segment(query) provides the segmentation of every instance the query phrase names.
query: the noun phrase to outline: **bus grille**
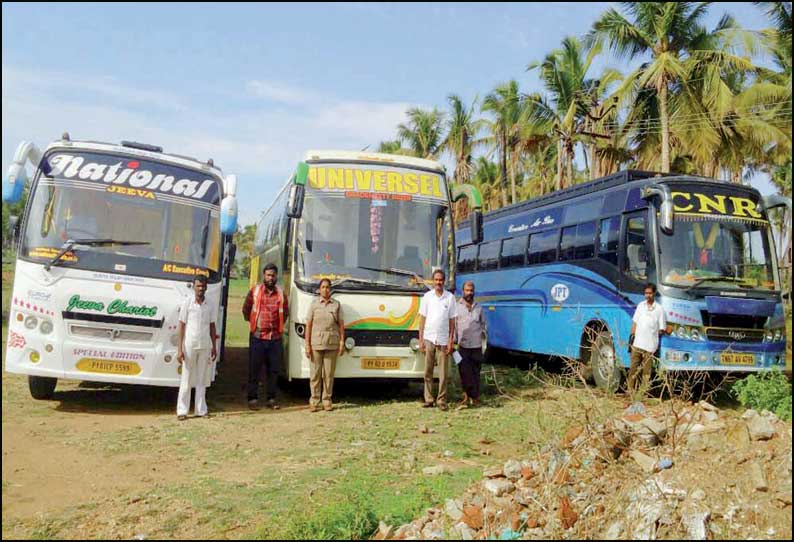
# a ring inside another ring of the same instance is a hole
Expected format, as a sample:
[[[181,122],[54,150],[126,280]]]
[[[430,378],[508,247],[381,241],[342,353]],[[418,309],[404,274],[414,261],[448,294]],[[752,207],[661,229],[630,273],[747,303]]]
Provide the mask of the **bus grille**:
[[[742,330],[755,329],[763,329],[768,319],[766,316],[754,316],[714,313],[710,313],[705,310],[701,310],[701,314],[703,321],[705,327],[730,328],[737,328]]]
[[[378,330],[345,330],[346,337],[351,337],[355,340],[356,346],[408,346],[411,338],[418,338],[418,331],[400,331]]]
[[[724,342],[739,343],[759,343],[763,341],[764,334],[764,330],[754,329],[746,329],[718,328],[712,327],[706,329],[706,335],[709,340]]]
[[[70,333],[75,336],[81,336],[101,339],[105,339],[109,341],[136,342],[147,342],[151,341],[153,337],[153,333],[149,332],[143,332],[119,329],[107,327],[95,327],[76,325],[70,325]]]

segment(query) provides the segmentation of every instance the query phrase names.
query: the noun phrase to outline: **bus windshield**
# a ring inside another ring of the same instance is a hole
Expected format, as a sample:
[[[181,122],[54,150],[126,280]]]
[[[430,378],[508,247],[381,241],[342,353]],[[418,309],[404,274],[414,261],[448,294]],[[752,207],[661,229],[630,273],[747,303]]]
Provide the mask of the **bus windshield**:
[[[447,206],[441,203],[349,197],[339,194],[307,195],[302,217],[298,224],[297,239],[297,273],[299,280],[305,283],[316,283],[322,278],[330,278],[338,288],[377,288],[424,291],[426,287],[423,279],[428,279],[433,268],[446,265],[449,230],[446,212]]]
[[[731,218],[721,215],[696,217],[676,215],[673,235],[668,235],[660,232],[661,272],[662,281],[667,285],[686,288],[699,287],[718,287],[722,289],[747,289],[776,290],[776,283],[772,264],[773,256],[769,241],[768,225],[767,221]]]
[[[164,276],[199,273],[216,275],[220,267],[221,243],[218,208],[219,190],[216,183],[200,172],[156,162],[102,154],[81,153],[44,158],[49,162],[35,184],[21,247],[20,256],[36,261],[50,261],[68,239],[111,239],[115,241],[138,241],[147,243],[133,246],[77,246],[57,264],[102,271],[140,274],[146,276]],[[200,199],[183,197],[208,181],[212,181]],[[182,186],[181,197],[174,195],[174,186]],[[128,169],[134,169],[124,177],[129,182],[118,182]],[[116,175],[109,181],[108,175],[114,166]],[[64,161],[77,166],[64,167]]]

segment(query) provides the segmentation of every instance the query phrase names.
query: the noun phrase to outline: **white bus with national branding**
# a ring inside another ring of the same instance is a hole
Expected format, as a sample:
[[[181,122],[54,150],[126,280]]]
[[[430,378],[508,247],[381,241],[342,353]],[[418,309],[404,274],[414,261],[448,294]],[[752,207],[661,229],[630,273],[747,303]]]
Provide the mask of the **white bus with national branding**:
[[[42,152],[31,142],[20,143],[2,189],[5,202],[19,202],[27,183],[26,160],[31,162],[35,169],[21,226],[10,311],[5,369],[9,372],[29,375],[30,392],[35,399],[51,398],[58,379],[166,386],[179,386],[180,367],[176,358],[179,306],[184,297],[192,294],[193,279],[199,274],[208,278],[207,299],[219,307],[217,332],[223,334],[228,272],[234,249],[231,236],[237,228],[236,177],[225,177],[213,163],[165,153],[160,147],[123,141],[120,145],[72,140],[66,135]]]
[[[372,377],[421,378],[424,373],[424,358],[418,352],[419,299],[428,289],[432,270],[439,268],[446,270],[449,288],[454,284],[451,203],[465,195],[476,210],[481,206],[479,193],[473,186],[460,184],[449,189],[443,166],[435,161],[403,156],[361,152],[331,151],[309,151],[294,174],[258,222],[249,284],[261,283],[263,267],[270,262],[279,267],[279,282],[288,298],[290,315],[284,330],[284,359],[287,378],[309,378],[310,361],[304,354],[305,319],[308,308],[322,278],[330,278],[334,297],[341,303],[346,331],[346,352],[337,359],[335,377]],[[471,214],[474,220],[482,220],[478,210]]]

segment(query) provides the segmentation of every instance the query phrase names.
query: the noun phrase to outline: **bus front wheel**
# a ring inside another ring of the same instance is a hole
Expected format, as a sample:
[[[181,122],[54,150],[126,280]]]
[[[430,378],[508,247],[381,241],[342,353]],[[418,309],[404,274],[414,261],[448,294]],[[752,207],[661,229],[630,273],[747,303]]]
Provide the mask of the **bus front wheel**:
[[[597,335],[592,345],[592,349],[590,357],[592,373],[597,387],[613,393],[617,391],[620,385],[622,378],[622,372],[618,364],[614,348],[614,343],[611,334],[608,329],[602,329]]]
[[[30,392],[32,397],[38,400],[52,399],[57,382],[56,378],[29,376],[28,379]]]

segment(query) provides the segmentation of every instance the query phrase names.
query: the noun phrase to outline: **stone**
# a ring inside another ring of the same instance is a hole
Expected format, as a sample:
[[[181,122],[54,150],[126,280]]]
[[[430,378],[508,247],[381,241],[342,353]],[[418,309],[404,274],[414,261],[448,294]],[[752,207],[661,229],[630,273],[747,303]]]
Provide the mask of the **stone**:
[[[751,418],[754,417],[758,416],[758,412],[756,410],[752,409],[748,409],[742,414],[741,418],[746,420]]]
[[[525,467],[527,466],[521,468],[521,477],[525,480],[529,480],[534,477],[536,473],[535,472],[531,467]]]
[[[517,460],[511,459],[506,462],[502,468],[502,472],[506,478],[514,481],[521,478],[521,465]]]
[[[460,522],[454,526],[454,528],[460,536],[462,540],[474,540],[476,536],[476,532],[472,529],[464,522]]]
[[[725,433],[725,437],[729,445],[727,448],[733,450],[740,450],[749,446],[751,442],[747,426],[742,423],[737,423],[729,426]]]
[[[756,415],[747,419],[747,426],[751,440],[755,441],[760,440],[767,440],[772,438],[775,433],[774,427],[768,418],[763,417]]]
[[[703,412],[702,419],[707,422],[714,422],[718,420],[719,416],[716,412],[706,411],[707,412]]]
[[[561,441],[561,445],[566,448],[571,447],[573,443],[582,433],[584,428],[581,426],[573,426],[567,430]]]
[[[484,469],[483,473],[483,477],[488,478],[498,478],[504,476],[503,472],[502,467],[489,467]]]
[[[391,538],[394,534],[394,528],[390,525],[389,525],[382,521],[379,521],[378,531],[376,534],[375,538],[379,540],[385,540]]]
[[[426,540],[443,540],[447,538],[444,529],[440,526],[434,521],[429,523],[421,530],[422,537]]]
[[[710,512],[706,511],[702,512],[693,512],[684,515],[683,520],[686,526],[688,539],[693,540],[706,540],[708,535],[708,524],[710,517]]]
[[[458,500],[446,499],[444,511],[452,520],[456,521],[460,521],[463,515],[462,503]]]
[[[513,483],[507,480],[501,479],[488,479],[483,483],[483,487],[493,495],[498,497],[508,492],[512,491],[515,487]]]
[[[702,400],[697,403],[699,407],[700,407],[705,411],[714,412],[718,412],[719,410],[717,407],[703,400]]]
[[[632,450],[629,455],[642,469],[645,472],[649,473],[653,473],[655,469],[656,465],[656,460],[644,453],[638,450]]]
[[[573,508],[568,498],[564,496],[560,498],[558,509],[558,518],[560,521],[562,528],[566,530],[572,527],[576,522],[578,518],[578,515]]]
[[[423,474],[432,476],[435,475],[439,475],[449,473],[450,471],[449,467],[442,465],[434,465],[436,466],[431,466],[423,468],[422,471]]]
[[[750,465],[750,477],[752,484],[753,488],[757,491],[766,492],[768,489],[768,485],[763,469],[759,463],[753,461]]]
[[[476,531],[481,530],[484,524],[482,508],[480,506],[466,505],[463,508],[462,522],[470,528]]]

